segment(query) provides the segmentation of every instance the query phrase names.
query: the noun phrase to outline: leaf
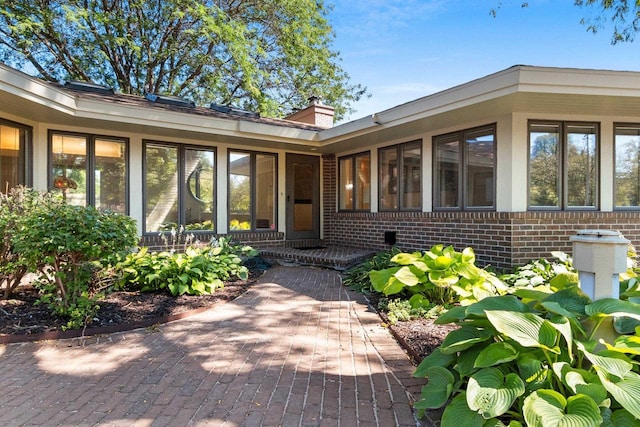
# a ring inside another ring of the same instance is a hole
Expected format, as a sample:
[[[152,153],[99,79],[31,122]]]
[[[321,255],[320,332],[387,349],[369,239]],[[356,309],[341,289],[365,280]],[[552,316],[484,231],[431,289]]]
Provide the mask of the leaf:
[[[505,376],[498,368],[487,368],[479,371],[472,375],[467,386],[467,403],[470,409],[478,412],[486,419],[500,416],[507,412],[519,396],[523,395],[525,391],[525,385],[518,375],[510,373]]]
[[[488,330],[482,330],[472,327],[463,326],[459,329],[451,331],[444,339],[440,347],[441,352],[445,354],[452,354],[467,349],[477,343],[489,340],[489,339],[494,338],[492,332]]]
[[[606,298],[595,301],[585,307],[585,313],[592,318],[598,318],[612,316],[625,316],[640,320],[640,304],[630,302],[612,298]]]
[[[589,375],[587,371],[576,369],[572,369],[568,363],[564,362],[553,363],[553,370],[557,377],[561,379],[571,390],[575,394],[583,394],[589,396],[599,407],[608,397],[607,391],[600,382],[589,383],[583,375]]]
[[[626,354],[640,355],[640,337],[635,335],[631,336],[626,335],[622,335],[615,340],[614,345],[608,343],[604,343],[608,350],[609,350]]]
[[[578,287],[572,287],[550,294],[543,302],[557,302],[565,309],[571,312],[579,314],[585,314],[585,307],[592,302]]]
[[[515,348],[507,342],[497,342],[491,344],[481,351],[475,360],[474,367],[481,368],[489,367],[509,362],[515,360],[519,354]]]
[[[401,292],[404,287],[404,285],[393,276],[401,267],[394,267],[389,269],[379,270],[373,270],[368,274],[372,285],[375,290],[388,296],[394,294]]]
[[[453,274],[449,272],[437,271],[429,271],[428,276],[430,282],[439,287],[448,287],[453,285],[458,282],[460,278],[457,274]]]
[[[417,409],[436,409],[442,407],[448,400],[454,388],[455,378],[451,372],[445,368],[436,366],[428,368],[428,384],[422,388],[421,399],[413,406]]]
[[[438,347],[426,357],[422,361],[418,366],[413,374],[414,377],[419,378],[424,378],[427,376],[428,370],[431,367],[439,366],[442,367],[446,367],[450,365],[455,361],[455,357],[451,354],[445,354],[441,352],[440,347]]]
[[[462,426],[467,427],[483,427],[485,420],[482,416],[475,411],[471,410],[467,404],[466,393],[463,392],[458,395],[448,404],[443,413],[441,421],[442,427]]]
[[[505,295],[503,296],[498,296],[486,298],[467,307],[466,312],[466,316],[486,317],[485,311],[489,310],[501,310],[519,312],[528,312],[530,311],[529,307],[521,302],[517,297],[510,295]]]
[[[564,316],[556,316],[548,320],[549,324],[557,330],[565,339],[566,343],[566,347],[570,361],[573,359],[573,337],[572,326],[568,318]]]
[[[546,365],[541,360],[543,355],[535,354],[542,351],[539,350],[538,351],[521,353],[516,361],[520,376],[525,382],[526,387],[529,392],[540,388],[545,384],[550,372]]]
[[[558,334],[557,330],[547,321],[532,313],[519,313],[508,311],[497,311],[486,311],[487,318],[497,330],[525,347],[538,347],[559,354],[560,350],[556,348],[556,341]]]
[[[451,323],[455,323],[463,320],[466,315],[466,311],[468,307],[461,306],[457,306],[448,310],[437,318],[434,323],[439,325]]]
[[[400,268],[397,272],[392,275],[405,286],[411,286],[409,287],[415,286],[420,283],[418,277],[413,273],[409,267],[405,266]]]
[[[595,368],[603,385],[616,401],[625,409],[638,419],[640,420],[640,375],[634,372],[628,372],[622,379],[616,378],[614,379],[603,370]]]
[[[603,427],[622,427],[637,426],[640,422],[633,415],[624,409],[619,409],[613,412],[608,411],[608,418],[603,416],[604,420]]]
[[[531,394],[525,399],[522,411],[528,427],[554,427],[558,426],[577,427],[599,427],[603,420],[598,407],[592,399],[584,395],[578,395],[570,397],[566,399],[559,393],[553,390],[537,390]]]

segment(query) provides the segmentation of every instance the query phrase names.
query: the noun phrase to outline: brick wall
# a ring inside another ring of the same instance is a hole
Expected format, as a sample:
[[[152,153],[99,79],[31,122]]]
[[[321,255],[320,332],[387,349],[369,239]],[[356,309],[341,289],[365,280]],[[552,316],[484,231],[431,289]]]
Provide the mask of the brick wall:
[[[640,245],[640,212],[528,212],[510,213],[488,212],[385,212],[375,213],[333,212],[331,216],[332,232],[324,237],[327,244],[345,244],[363,248],[385,249],[384,231],[396,231],[397,246],[404,250],[420,250],[427,249],[436,244],[453,245],[458,251],[468,246],[473,248],[477,256],[479,265],[491,265],[500,269],[508,269],[541,257],[550,258],[550,252],[556,250],[571,253],[572,245],[568,239],[582,229],[599,229],[618,230],[635,245]]]

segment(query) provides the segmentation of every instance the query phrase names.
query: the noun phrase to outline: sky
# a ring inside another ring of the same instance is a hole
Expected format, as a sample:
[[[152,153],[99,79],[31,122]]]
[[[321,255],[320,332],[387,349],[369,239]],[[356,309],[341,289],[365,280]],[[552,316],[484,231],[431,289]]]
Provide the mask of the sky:
[[[348,116],[345,121],[358,119],[433,93],[518,65],[640,71],[640,34],[636,43],[611,44],[612,27],[604,29],[594,35],[579,21],[596,13],[595,9],[575,7],[572,0],[528,0],[528,7],[522,8],[521,0],[327,0],[327,4],[334,5],[328,17],[335,33],[334,49],[340,52],[342,68],[349,74],[351,82],[365,85],[372,96],[362,99],[354,105],[356,112]],[[501,3],[495,18],[489,12]]]

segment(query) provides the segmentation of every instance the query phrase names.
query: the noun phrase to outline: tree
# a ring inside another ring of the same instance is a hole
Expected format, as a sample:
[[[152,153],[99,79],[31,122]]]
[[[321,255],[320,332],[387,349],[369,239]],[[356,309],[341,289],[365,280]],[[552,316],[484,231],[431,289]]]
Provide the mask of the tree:
[[[612,45],[621,42],[630,42],[634,40],[636,34],[640,29],[640,2],[636,0],[631,1],[627,0],[575,0],[575,5],[580,7],[591,8],[595,8],[600,10],[597,14],[592,17],[582,19],[581,23],[587,25],[587,30],[596,33],[607,25],[610,21],[613,25]]]
[[[574,0],[574,5],[579,7],[596,9],[595,14],[591,16],[582,18],[580,23],[587,26],[587,30],[594,34],[606,27],[608,22],[614,26],[611,43],[615,45],[619,42],[633,42],[635,35],[640,29],[640,1],[636,0]],[[502,7],[502,2],[498,1],[495,7],[490,9],[489,14],[495,18],[498,10]],[[521,2],[521,7],[525,8],[529,6],[528,2]]]
[[[308,97],[319,96],[336,108],[336,120],[352,110],[350,105],[366,93],[365,87],[350,83],[348,74],[339,65],[339,53],[331,49],[334,36],[326,17],[328,11],[322,0],[0,0],[0,60],[12,66],[29,70],[49,81],[72,80],[93,81],[130,94],[159,93],[189,98],[199,104],[213,103],[233,105],[269,116],[280,117],[306,105]]]

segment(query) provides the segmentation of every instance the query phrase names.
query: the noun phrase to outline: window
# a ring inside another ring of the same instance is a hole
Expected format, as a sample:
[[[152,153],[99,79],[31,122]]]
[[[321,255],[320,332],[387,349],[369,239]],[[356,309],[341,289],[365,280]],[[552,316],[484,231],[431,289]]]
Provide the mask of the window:
[[[99,209],[107,209],[124,214],[128,213],[127,202],[127,147],[128,143],[126,139],[83,134],[56,132],[50,132],[49,136],[51,173],[50,180],[50,187],[62,193],[63,197],[69,204],[83,206],[92,205]]]
[[[618,208],[636,208],[640,207],[640,125],[615,125],[615,206]]]
[[[0,191],[5,193],[11,188],[21,185],[29,185],[26,169],[28,153],[30,152],[31,132],[31,128],[15,123],[0,119]]]
[[[379,189],[380,196],[379,207],[380,211],[407,210],[421,210],[421,186],[421,140],[395,146],[379,149],[379,174],[380,178]]]
[[[229,230],[276,230],[277,163],[275,154],[271,154],[250,152],[230,151],[229,156],[229,185],[228,189],[229,211]]]
[[[537,122],[529,122],[529,208],[555,209],[596,208],[598,199],[598,125],[593,123]]]
[[[495,126],[492,125],[439,136],[434,138],[434,209],[486,209],[495,208],[495,152],[496,148],[495,139]]]
[[[370,152],[348,156],[339,158],[339,210],[370,210]]]
[[[145,208],[145,232],[170,231],[182,227],[189,231],[215,231],[215,150],[211,148],[166,144],[155,142],[145,142],[144,192]]]

